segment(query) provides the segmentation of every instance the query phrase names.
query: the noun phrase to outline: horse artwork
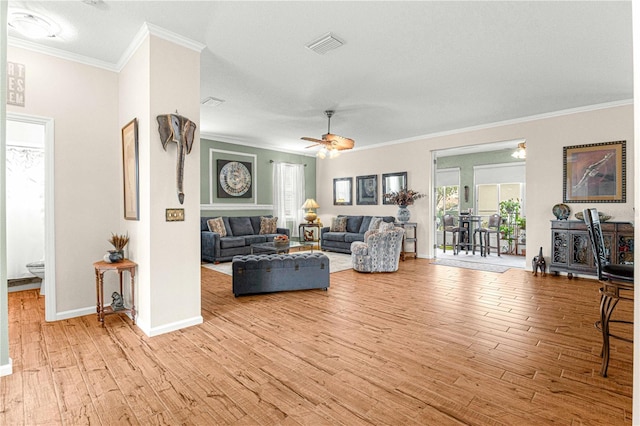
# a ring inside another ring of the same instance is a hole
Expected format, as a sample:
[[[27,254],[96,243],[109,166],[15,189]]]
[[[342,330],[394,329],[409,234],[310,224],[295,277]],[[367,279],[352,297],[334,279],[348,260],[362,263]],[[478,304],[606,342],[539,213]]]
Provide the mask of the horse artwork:
[[[157,116],[157,120],[159,125],[158,129],[160,134],[162,144],[165,151],[169,142],[176,142],[178,149],[177,154],[176,181],[178,197],[180,204],[183,204],[184,200],[183,182],[184,178],[184,164],[185,156],[190,153],[193,145],[196,124],[187,118],[179,115],[177,114],[166,114]]]
[[[543,276],[547,275],[546,274],[546,262],[543,255],[542,248],[541,246],[540,250],[538,255],[533,258],[532,263],[533,275],[536,276],[539,268]]]

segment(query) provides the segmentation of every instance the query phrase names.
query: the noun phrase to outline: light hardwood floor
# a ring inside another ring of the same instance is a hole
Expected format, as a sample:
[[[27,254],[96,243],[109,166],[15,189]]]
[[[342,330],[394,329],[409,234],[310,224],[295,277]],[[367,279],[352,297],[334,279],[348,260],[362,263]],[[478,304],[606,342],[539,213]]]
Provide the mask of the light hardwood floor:
[[[331,289],[292,292],[234,298],[231,291],[231,277],[202,268],[202,325],[148,339],[127,317],[107,316],[105,329],[100,328],[95,315],[50,323],[43,322],[44,299],[33,290],[9,294],[10,348],[14,373],[0,379],[0,425],[38,424],[239,424],[313,424],[410,424],[431,425],[464,424],[492,425],[499,424],[631,424],[632,399],[632,344],[614,340],[608,378],[599,377],[601,337],[592,324],[598,316],[598,282],[562,277],[533,277],[531,272],[516,269],[500,274],[433,265],[425,259],[402,261],[398,273],[389,274],[360,274],[350,270],[331,274]],[[619,304],[616,317],[632,318],[632,303]]]

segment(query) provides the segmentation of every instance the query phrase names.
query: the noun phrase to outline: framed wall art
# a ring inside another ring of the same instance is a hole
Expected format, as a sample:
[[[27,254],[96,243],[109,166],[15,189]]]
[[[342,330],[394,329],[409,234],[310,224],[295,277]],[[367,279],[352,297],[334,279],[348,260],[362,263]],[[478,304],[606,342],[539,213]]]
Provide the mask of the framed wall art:
[[[256,204],[257,198],[257,190],[256,183],[258,166],[257,165],[257,156],[253,154],[209,148],[209,203],[212,205],[217,204],[228,206],[234,205],[241,206],[245,206],[248,204]]]
[[[382,175],[382,184],[383,204],[392,204],[394,203],[384,198],[384,194],[387,194],[391,192],[397,192],[404,188],[406,189],[408,187],[407,178],[407,172],[396,172],[394,173],[387,173]]]
[[[578,203],[621,203],[626,202],[626,141],[617,141],[583,145],[563,147],[563,202]]]
[[[217,193],[218,198],[252,198],[252,183],[253,179],[252,168],[252,164],[248,162],[225,160],[218,159],[216,163],[218,180]]]
[[[352,205],[352,183],[353,179],[351,177],[347,178],[333,178],[333,197],[334,205]]]
[[[139,220],[139,166],[138,135],[137,118],[135,118],[124,126],[121,131],[122,139],[123,176],[124,192],[124,218],[127,220]]]
[[[368,175],[366,176],[356,176],[356,204],[361,205],[378,205],[378,182],[377,175]]]

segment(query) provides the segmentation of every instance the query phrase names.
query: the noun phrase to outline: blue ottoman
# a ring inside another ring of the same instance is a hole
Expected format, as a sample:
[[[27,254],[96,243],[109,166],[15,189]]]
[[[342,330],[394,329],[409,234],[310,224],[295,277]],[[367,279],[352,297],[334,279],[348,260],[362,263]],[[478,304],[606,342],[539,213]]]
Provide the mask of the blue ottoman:
[[[240,295],[284,291],[314,289],[322,289],[326,291],[329,286],[329,258],[323,253],[296,253],[294,254],[269,254],[234,256],[232,262],[233,284],[233,292],[236,297]]]

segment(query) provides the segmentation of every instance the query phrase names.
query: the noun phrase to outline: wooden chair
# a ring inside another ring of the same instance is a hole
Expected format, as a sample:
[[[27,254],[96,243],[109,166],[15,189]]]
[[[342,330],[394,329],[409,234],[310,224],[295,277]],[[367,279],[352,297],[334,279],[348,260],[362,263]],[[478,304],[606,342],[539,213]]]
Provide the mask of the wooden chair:
[[[485,244],[484,249],[484,255],[481,249],[481,255],[485,256],[490,254],[490,248],[495,248],[499,257],[500,255],[500,228],[502,221],[502,217],[498,214],[494,214],[489,217],[488,224],[486,228],[480,228],[477,230],[479,234],[481,239],[484,237]],[[496,246],[490,246],[490,238],[491,234],[496,234]],[[475,241],[475,234],[474,239]]]
[[[603,377],[607,377],[607,372],[610,354],[609,338],[612,337],[632,343],[632,339],[625,338],[611,334],[609,330],[609,324],[613,322],[629,324],[634,324],[630,321],[610,320],[611,316],[615,307],[620,300],[628,300],[633,301],[634,277],[634,265],[624,265],[610,264],[607,255],[609,251],[605,245],[598,214],[596,209],[585,209],[583,213],[591,244],[599,281],[603,285],[600,289],[601,298],[600,305],[600,319],[594,323],[595,327],[602,332],[603,342],[601,353],[602,359],[602,364],[600,373]]]
[[[457,241],[463,241],[465,237],[466,229],[455,224],[455,219],[453,215],[446,214],[443,218],[443,253],[446,253],[446,239],[447,232],[451,232],[453,237],[453,247],[454,255],[458,254],[459,248]],[[455,239],[457,235],[459,238]]]

